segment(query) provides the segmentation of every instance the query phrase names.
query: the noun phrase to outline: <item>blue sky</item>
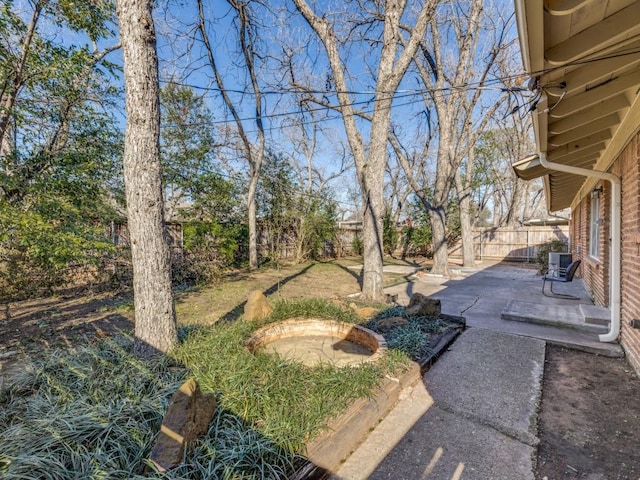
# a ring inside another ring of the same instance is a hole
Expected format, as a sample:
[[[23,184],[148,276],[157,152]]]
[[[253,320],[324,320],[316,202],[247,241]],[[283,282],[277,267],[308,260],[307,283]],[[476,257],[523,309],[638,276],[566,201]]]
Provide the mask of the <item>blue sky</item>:
[[[299,131],[282,125],[299,120],[296,92],[291,92],[286,68],[278,64],[275,59],[286,49],[294,54],[296,79],[311,86],[316,91],[328,90],[323,96],[327,101],[336,102],[324,51],[307,25],[293,10],[291,2],[269,2],[270,10],[262,9],[259,16],[261,35],[260,51],[265,60],[260,70],[265,118],[265,129],[270,147],[291,155],[297,150],[291,140],[300,137]],[[161,81],[166,81],[172,77],[203,95],[214,116],[213,121],[217,128],[224,128],[230,119],[221,104],[211,78],[211,72],[204,59],[199,36],[194,34],[193,26],[198,18],[194,0],[160,2],[155,11]],[[230,9],[222,0],[205,1],[211,34],[220,68],[224,72],[226,85],[245,120],[246,131],[255,132],[253,94],[246,86],[246,76],[244,70],[238,67],[240,57],[237,50],[235,30],[231,23]],[[407,141],[419,148],[425,132],[426,109],[422,98],[424,87],[413,74],[405,78],[394,100],[393,121],[403,132]],[[370,113],[372,106],[377,50],[366,41],[342,50],[347,61],[352,101]],[[313,162],[328,174],[340,166],[346,142],[339,114],[316,105],[312,105],[316,119],[320,119],[321,131]],[[342,20],[356,4],[349,2],[323,2],[316,3],[316,9],[331,12],[327,17]],[[340,201],[351,202],[345,190],[356,183],[354,174],[350,173],[335,185]],[[84,44],[88,39],[80,34],[66,32],[57,38],[63,43]],[[121,54],[118,50],[107,57],[110,62],[121,64]],[[513,9],[510,1],[497,1],[497,6],[505,10]],[[101,47],[113,44],[117,37],[100,41]],[[365,121],[360,121],[361,131],[366,140],[367,126]],[[116,114],[124,123],[124,107]],[[54,25],[43,25],[45,29],[54,29]],[[121,84],[121,79],[113,78],[114,83]],[[495,93],[488,92],[488,101]]]

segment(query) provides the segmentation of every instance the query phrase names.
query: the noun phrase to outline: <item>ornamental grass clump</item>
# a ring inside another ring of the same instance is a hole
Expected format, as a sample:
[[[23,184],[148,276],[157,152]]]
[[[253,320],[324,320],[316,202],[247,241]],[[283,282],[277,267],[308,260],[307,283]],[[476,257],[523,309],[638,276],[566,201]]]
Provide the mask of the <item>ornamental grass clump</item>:
[[[436,317],[422,316],[414,316],[408,315],[404,307],[399,306],[385,309],[363,326],[384,336],[390,349],[402,352],[409,356],[413,361],[418,361],[433,353],[431,346],[431,340],[433,336],[443,332],[450,326],[440,318]],[[393,317],[400,317],[408,322],[404,325],[399,325],[388,331],[382,331],[378,326],[378,321]]]
[[[147,462],[165,412],[172,395],[186,378],[187,370],[168,356],[144,363],[131,355],[132,341],[126,337],[119,337],[71,351],[51,351],[0,391],[0,479],[135,479],[152,478],[175,479],[267,479],[287,478],[301,459],[271,441],[229,411],[218,407],[207,434],[192,445],[185,461],[172,471],[159,473]]]
[[[3,479],[80,478],[128,478],[144,472],[146,461],[171,396],[184,379],[185,369],[174,364],[172,360],[164,358],[151,362],[144,362],[131,355],[131,339],[120,337],[71,351],[51,351],[24,371],[22,375],[0,392],[0,475]]]
[[[353,309],[343,305],[337,305],[324,299],[319,299],[309,298],[307,299],[283,299],[274,303],[274,310],[266,322],[271,323],[296,317],[319,318],[354,324],[362,321],[356,314]]]

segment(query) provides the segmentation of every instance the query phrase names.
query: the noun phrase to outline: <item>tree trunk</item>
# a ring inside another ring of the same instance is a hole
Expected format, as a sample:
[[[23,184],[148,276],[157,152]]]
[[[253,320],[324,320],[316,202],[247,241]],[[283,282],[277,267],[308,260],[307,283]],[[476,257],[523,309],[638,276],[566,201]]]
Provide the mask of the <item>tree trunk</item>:
[[[255,40],[252,25],[252,19],[248,7],[249,3],[232,0],[226,2],[233,8],[237,16],[239,43],[251,86],[255,111],[255,118],[257,141],[252,143],[246,131],[237,105],[232,101],[226,88],[224,79],[218,67],[212,46],[207,31],[203,0],[197,1],[199,15],[198,26],[207,54],[208,60],[225,105],[234,119],[241,142],[244,155],[249,165],[250,177],[249,190],[247,196],[247,219],[249,231],[249,269],[258,269],[256,205],[255,195],[264,157],[265,143],[262,108],[261,90],[255,65],[257,55],[254,46]]]
[[[450,139],[449,131],[441,128],[437,160],[436,180],[434,184],[433,199],[429,212],[429,216],[432,228],[433,262],[432,273],[447,275],[449,274],[448,263],[448,251],[446,221],[447,209],[454,173],[454,168],[453,157],[450,153],[452,147]],[[443,119],[446,116],[440,115]]]
[[[523,205],[521,213],[521,221],[523,222],[529,220],[531,216],[531,185],[528,181],[524,187],[524,194]]]
[[[456,171],[456,188],[458,195],[458,200],[461,230],[461,239],[463,259],[463,266],[468,267],[475,267],[475,257],[473,241],[472,219],[471,208],[471,195],[470,188],[465,187],[459,171]]]
[[[124,155],[124,174],[133,271],[134,306],[135,316],[135,337],[134,354],[144,358],[166,352],[177,343],[176,317],[171,284],[170,255],[166,239],[159,150],[159,125],[160,121],[158,75],[158,68],[151,0],[117,0],[117,11],[123,51],[127,118]]]
[[[251,174],[249,189],[247,196],[247,215],[249,234],[249,268],[253,270],[258,268],[257,237],[256,199],[256,194],[257,184],[259,179],[258,175]]]
[[[383,179],[381,175],[374,175],[368,172],[363,182],[363,200],[364,210],[362,238],[363,242],[363,268],[362,293],[364,298],[372,300],[381,300],[383,296],[383,217],[384,213],[383,194]]]
[[[448,248],[446,236],[445,213],[443,208],[436,208],[428,211],[432,229],[433,261],[433,265],[431,273],[447,276],[449,275],[448,262]]]

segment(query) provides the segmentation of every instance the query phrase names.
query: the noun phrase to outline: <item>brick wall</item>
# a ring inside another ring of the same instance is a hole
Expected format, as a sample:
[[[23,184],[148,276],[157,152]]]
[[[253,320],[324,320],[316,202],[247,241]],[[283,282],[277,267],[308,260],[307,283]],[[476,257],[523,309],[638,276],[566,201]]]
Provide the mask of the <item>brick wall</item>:
[[[630,362],[636,371],[640,373],[640,329],[633,329],[628,322],[632,319],[640,319],[640,164],[640,134],[638,134],[625,149],[614,166],[614,172],[622,176],[622,217],[621,274],[622,278],[621,287],[621,340]]]
[[[621,272],[621,342],[631,363],[636,371],[640,373],[640,329],[633,329],[629,324],[630,319],[640,319],[640,133],[631,140],[611,168],[611,172],[621,177],[622,197],[622,219]],[[581,272],[585,285],[592,295],[595,304],[609,306],[609,266],[610,204],[611,198],[609,182],[602,182],[603,192],[601,196],[600,215],[603,220],[600,231],[600,250],[598,259],[591,258],[589,254],[590,208],[591,196],[586,195],[572,214],[571,232],[573,241],[573,254],[582,258]]]
[[[604,181],[602,185],[603,191],[600,197],[600,217],[602,221],[600,227],[600,246],[597,258],[590,256],[591,201],[591,195],[586,195],[580,203],[576,211],[572,212],[572,252],[575,258],[580,258],[582,262],[579,272],[593,300],[596,305],[608,305],[609,297],[609,244],[608,237],[609,229],[608,220],[610,216],[610,205],[608,199],[610,192],[607,184]]]

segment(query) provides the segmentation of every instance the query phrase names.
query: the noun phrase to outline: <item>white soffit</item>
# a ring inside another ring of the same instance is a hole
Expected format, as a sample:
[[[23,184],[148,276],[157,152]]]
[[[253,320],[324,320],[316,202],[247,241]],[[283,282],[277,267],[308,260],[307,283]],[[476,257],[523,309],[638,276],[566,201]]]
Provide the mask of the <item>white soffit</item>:
[[[534,126],[538,151],[545,152],[550,161],[592,169],[607,170],[631,137],[640,128],[640,0],[515,0],[520,39],[525,67],[544,95],[533,113]],[[553,212],[570,206],[587,178],[563,173],[548,171],[531,162],[529,170],[524,160],[513,166],[520,177],[529,179],[545,175],[548,208]]]

